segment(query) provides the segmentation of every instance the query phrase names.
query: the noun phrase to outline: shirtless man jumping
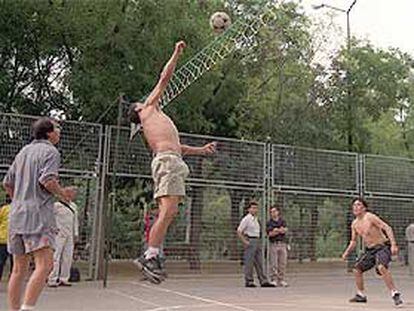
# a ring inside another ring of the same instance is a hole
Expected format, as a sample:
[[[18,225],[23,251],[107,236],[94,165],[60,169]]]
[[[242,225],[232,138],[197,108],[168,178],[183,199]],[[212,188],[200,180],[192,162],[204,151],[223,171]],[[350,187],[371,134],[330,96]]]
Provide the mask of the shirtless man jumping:
[[[160,109],[159,102],[174,72],[178,59],[186,45],[183,41],[176,43],[174,52],[162,72],[159,81],[144,103],[136,103],[131,106],[129,113],[131,122],[142,125],[143,134],[154,155],[151,166],[154,183],[154,196],[159,207],[159,215],[150,232],[148,247],[143,257],[134,261],[148,279],[157,284],[161,282],[164,274],[159,257],[159,248],[163,241],[168,228],[178,211],[178,205],[185,195],[185,180],[189,173],[189,169],[183,160],[181,155],[206,155],[214,153],[216,148],[216,142],[209,143],[202,147],[192,147],[181,144],[177,128],[171,119]]]
[[[353,199],[352,205],[353,213],[356,218],[353,222],[351,227],[352,235],[349,245],[341,257],[345,260],[354,249],[357,243],[357,235],[361,236],[366,246],[366,250],[357,261],[354,267],[354,273],[356,282],[357,292],[356,296],[350,300],[350,302],[361,303],[367,303],[367,298],[364,291],[363,273],[375,267],[377,273],[381,276],[390,292],[395,305],[397,306],[402,304],[401,295],[399,291],[395,287],[392,276],[389,270],[389,264],[391,261],[391,256],[398,254],[398,249],[392,228],[377,216],[367,211],[368,205],[362,198]]]

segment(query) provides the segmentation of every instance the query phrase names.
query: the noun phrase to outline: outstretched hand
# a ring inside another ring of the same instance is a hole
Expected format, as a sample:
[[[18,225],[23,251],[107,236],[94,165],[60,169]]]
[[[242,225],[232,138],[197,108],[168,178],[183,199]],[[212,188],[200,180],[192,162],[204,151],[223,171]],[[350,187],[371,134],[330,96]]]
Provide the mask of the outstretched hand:
[[[213,142],[209,143],[203,146],[202,149],[204,155],[214,154],[216,152],[217,142]]]
[[[177,42],[175,46],[175,51],[180,54],[182,54],[182,53],[184,49],[185,47],[186,49],[186,44],[182,39],[181,41]]]

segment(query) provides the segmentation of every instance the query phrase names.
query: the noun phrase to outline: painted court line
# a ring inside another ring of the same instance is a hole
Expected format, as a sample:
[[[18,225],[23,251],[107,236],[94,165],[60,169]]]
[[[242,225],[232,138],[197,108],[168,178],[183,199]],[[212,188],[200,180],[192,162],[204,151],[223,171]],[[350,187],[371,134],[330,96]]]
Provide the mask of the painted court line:
[[[205,308],[211,306],[211,304],[207,304],[203,303],[205,304],[188,305],[184,305],[170,306],[151,309],[145,310],[148,311],[162,311],[177,310],[185,308],[189,308],[193,309],[200,308]]]
[[[184,293],[159,287],[146,285],[131,281],[132,282],[127,282],[129,283],[154,290],[156,290],[174,294],[183,297],[201,301],[206,303],[213,304],[233,309],[241,310],[246,311],[254,311],[254,310],[246,308],[232,304],[222,302],[210,299],[197,296]]]
[[[158,307],[156,308],[162,307],[162,306],[146,300],[140,299],[134,296],[126,294],[120,291],[112,289],[107,289],[107,291],[132,300],[138,302],[143,303],[149,305],[153,307]]]

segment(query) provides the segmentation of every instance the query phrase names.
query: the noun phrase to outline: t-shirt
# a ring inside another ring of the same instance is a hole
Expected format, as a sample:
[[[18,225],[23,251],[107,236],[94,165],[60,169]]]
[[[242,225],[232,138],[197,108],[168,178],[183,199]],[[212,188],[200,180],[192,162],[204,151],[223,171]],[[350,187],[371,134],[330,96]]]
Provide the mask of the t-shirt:
[[[241,221],[237,230],[241,232],[245,235],[249,237],[259,238],[260,236],[260,225],[257,217],[253,216],[252,214],[248,213]]]
[[[58,172],[60,165],[60,156],[59,152],[53,144],[47,140],[35,140],[22,148],[15,158],[4,179],[3,183],[9,185],[14,189],[9,218],[9,234],[36,234],[56,230],[55,217],[53,211],[54,196],[47,191],[42,184],[53,178],[58,178]]]
[[[283,227],[286,228],[287,226],[286,221],[281,218],[279,218],[279,219],[275,221],[276,220],[270,219],[267,223],[267,231],[268,235],[274,228],[279,228]],[[269,241],[272,242],[286,242],[286,234],[277,234],[277,235],[273,237],[269,237]]]

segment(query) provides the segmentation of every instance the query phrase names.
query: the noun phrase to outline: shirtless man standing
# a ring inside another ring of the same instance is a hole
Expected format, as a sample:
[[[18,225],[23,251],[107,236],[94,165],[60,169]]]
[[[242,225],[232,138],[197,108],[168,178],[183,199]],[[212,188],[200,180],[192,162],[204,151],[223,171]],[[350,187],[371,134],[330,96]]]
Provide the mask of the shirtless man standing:
[[[356,282],[357,292],[356,296],[350,300],[350,302],[361,303],[367,303],[367,298],[364,291],[363,273],[375,267],[377,273],[381,276],[390,292],[395,305],[397,306],[402,304],[401,295],[395,286],[389,268],[389,264],[391,261],[391,256],[398,254],[398,247],[396,243],[393,231],[391,227],[377,216],[367,211],[368,205],[363,199],[359,198],[353,200],[352,204],[353,212],[356,218],[353,222],[351,227],[352,235],[349,245],[341,257],[346,260],[347,256],[353,251],[357,243],[357,236],[361,236],[366,247],[365,251],[357,261],[354,267],[354,273]]]
[[[164,274],[159,256],[160,248],[168,228],[178,211],[178,205],[185,195],[185,180],[189,173],[189,169],[183,160],[181,155],[203,155],[214,154],[216,147],[215,141],[202,147],[192,147],[181,144],[177,128],[173,122],[161,109],[159,105],[160,100],[174,72],[178,59],[186,45],[183,41],[176,43],[174,52],[162,72],[159,81],[144,103],[136,103],[131,106],[129,113],[131,122],[142,125],[143,134],[154,155],[151,166],[154,183],[154,197],[159,207],[159,215],[150,232],[148,247],[143,257],[134,261],[148,279],[157,284],[161,282]]]

